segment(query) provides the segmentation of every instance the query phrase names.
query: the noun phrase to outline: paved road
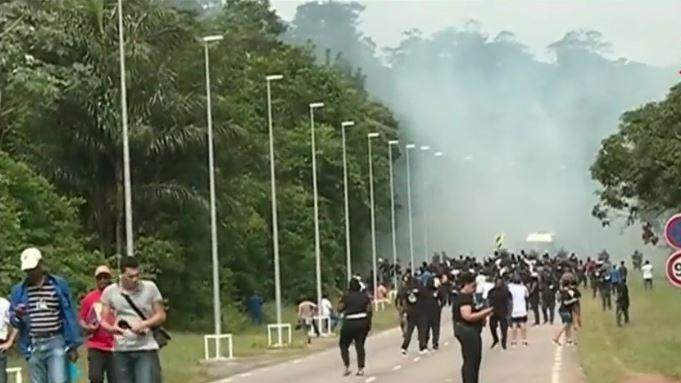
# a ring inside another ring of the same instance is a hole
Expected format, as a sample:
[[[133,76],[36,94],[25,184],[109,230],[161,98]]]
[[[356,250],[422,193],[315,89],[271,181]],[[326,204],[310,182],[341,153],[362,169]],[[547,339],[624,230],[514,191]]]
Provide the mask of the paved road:
[[[347,383],[351,382],[374,383],[429,383],[460,382],[460,369],[461,363],[460,346],[454,337],[451,327],[451,314],[447,311],[443,311],[442,334],[440,344],[440,350],[420,357],[416,351],[417,342],[415,336],[410,347],[410,352],[406,357],[401,355],[399,349],[401,334],[399,329],[390,330],[371,337],[367,340],[367,368],[363,377],[352,376],[348,377],[341,377],[342,367],[338,349],[334,348],[298,359],[236,375],[216,382],[223,383]],[[513,381],[523,383],[584,383],[575,347],[557,347],[551,343],[551,336],[558,330],[558,326],[538,326],[530,329],[528,334],[529,346],[504,351],[499,348],[490,351],[490,337],[488,331],[483,332],[484,347],[481,374],[481,383],[508,382]],[[354,350],[351,346],[351,357],[354,358]]]

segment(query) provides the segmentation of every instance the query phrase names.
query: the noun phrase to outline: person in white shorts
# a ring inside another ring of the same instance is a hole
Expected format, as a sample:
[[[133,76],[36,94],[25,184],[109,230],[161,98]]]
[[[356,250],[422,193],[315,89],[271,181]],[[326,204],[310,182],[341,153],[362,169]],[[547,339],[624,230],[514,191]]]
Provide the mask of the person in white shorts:
[[[526,329],[525,325],[527,321],[527,301],[529,294],[527,287],[522,282],[519,276],[515,276],[512,281],[508,286],[509,291],[512,297],[511,326],[511,340],[510,344],[512,348],[515,348],[517,344],[518,329],[521,332],[522,340],[524,346],[528,346]]]

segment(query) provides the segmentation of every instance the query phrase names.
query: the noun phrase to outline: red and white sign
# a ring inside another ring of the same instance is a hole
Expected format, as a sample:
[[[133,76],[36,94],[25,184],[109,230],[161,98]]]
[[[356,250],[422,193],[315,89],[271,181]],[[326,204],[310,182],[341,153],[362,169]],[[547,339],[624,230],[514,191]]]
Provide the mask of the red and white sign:
[[[677,287],[681,288],[681,251],[677,251],[668,258],[666,262],[665,269],[666,274],[667,278],[671,284]]]
[[[666,223],[664,229],[664,235],[667,242],[670,246],[676,249],[681,249],[681,214],[674,214]]]

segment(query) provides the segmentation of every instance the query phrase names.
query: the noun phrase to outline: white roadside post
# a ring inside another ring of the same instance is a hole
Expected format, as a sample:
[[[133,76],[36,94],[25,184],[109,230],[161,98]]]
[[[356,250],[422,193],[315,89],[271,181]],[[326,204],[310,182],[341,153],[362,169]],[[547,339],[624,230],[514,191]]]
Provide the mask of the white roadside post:
[[[345,231],[346,241],[346,259],[347,281],[349,282],[352,277],[351,250],[350,225],[349,207],[348,184],[347,166],[346,145],[346,128],[351,127],[355,125],[354,121],[345,121],[341,123],[342,141],[343,170],[344,186]]]
[[[224,339],[228,340],[228,355],[231,360],[233,354],[231,334],[221,334],[221,311],[219,277],[219,263],[218,259],[216,209],[215,184],[214,172],[215,174],[214,159],[213,140],[212,117],[210,75],[209,44],[213,42],[220,42],[224,37],[220,35],[204,36],[202,40],[204,46],[206,85],[206,103],[207,125],[208,162],[209,172],[210,215],[211,233],[212,276],[213,284],[214,334],[204,336],[205,355],[206,359],[211,359],[207,348],[210,340],[214,340],[215,344],[215,356],[213,359],[225,359],[220,352],[221,341]]]
[[[373,175],[373,167],[372,150],[371,139],[379,137],[379,133],[374,132],[367,135],[368,143],[369,171],[370,184],[371,224],[372,252],[373,278],[373,299],[376,309],[378,306],[378,294],[377,273],[378,275],[377,264],[376,238],[375,227],[375,209],[374,198]]]
[[[275,164],[274,146],[272,113],[271,90],[271,82],[283,79],[283,75],[278,74],[266,76],[267,92],[268,122],[269,144],[270,166],[271,196],[272,222],[273,248],[273,255],[275,287],[276,324],[268,324],[268,346],[280,347],[284,347],[282,332],[285,328],[288,332],[288,344],[291,344],[291,325],[282,323],[281,281],[280,276],[279,244],[278,235],[278,225],[277,206],[276,187]],[[277,331],[277,342],[273,345],[271,333],[275,328]]]
[[[397,262],[396,229],[395,212],[395,203],[394,199],[395,195],[394,188],[393,160],[392,151],[392,147],[398,145],[400,141],[392,140],[388,141],[389,157],[390,188],[391,200],[391,214],[392,236],[393,267],[393,274],[394,272],[393,283],[394,283],[393,290],[398,289],[398,278],[396,266]]]
[[[411,273],[412,277],[415,273],[414,253],[413,226],[412,201],[411,192],[411,188],[410,151],[415,149],[415,144],[408,144],[405,146],[406,150],[407,180],[408,207],[409,223],[409,239],[410,251]]]
[[[127,93],[126,78],[124,30],[123,25],[123,11],[122,0],[118,0],[118,24],[120,79],[120,90],[121,94],[120,98],[122,131],[123,149],[123,160],[124,194],[126,241],[126,254],[131,257],[134,256],[132,217],[131,186],[129,145],[127,105]]]
[[[427,204],[425,196],[427,192],[425,188],[425,181],[422,186],[422,190],[423,196],[421,200],[423,204],[421,207],[423,220],[422,223],[423,227],[424,253],[424,261],[428,264],[428,256],[429,252],[428,237],[427,208]],[[424,153],[430,150],[430,146],[421,146],[420,149]],[[424,163],[424,168],[427,168],[427,159]]]
[[[314,125],[314,110],[325,106],[323,102],[309,103],[311,135],[312,169],[313,187],[314,220],[315,242],[315,269],[316,275],[317,305],[319,314],[322,306],[322,291],[321,268],[321,260],[320,239],[319,224],[318,201],[318,193],[316,169],[316,151]],[[322,323],[323,319],[318,314],[319,328],[323,328]]]

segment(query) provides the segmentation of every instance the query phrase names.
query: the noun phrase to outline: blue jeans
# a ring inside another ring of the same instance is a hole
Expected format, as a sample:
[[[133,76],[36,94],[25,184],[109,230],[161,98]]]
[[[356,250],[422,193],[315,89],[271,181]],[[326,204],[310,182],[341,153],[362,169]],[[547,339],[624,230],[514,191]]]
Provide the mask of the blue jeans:
[[[141,351],[114,352],[113,355],[116,383],[161,383],[161,372],[159,356],[157,350]]]
[[[0,383],[7,383],[7,375],[6,371],[7,365],[7,356],[5,352],[0,352]]]
[[[63,336],[58,335],[56,336],[43,339],[34,339],[31,348],[31,355],[28,360],[29,378],[31,383],[69,383],[67,364],[67,355],[65,342]]]

